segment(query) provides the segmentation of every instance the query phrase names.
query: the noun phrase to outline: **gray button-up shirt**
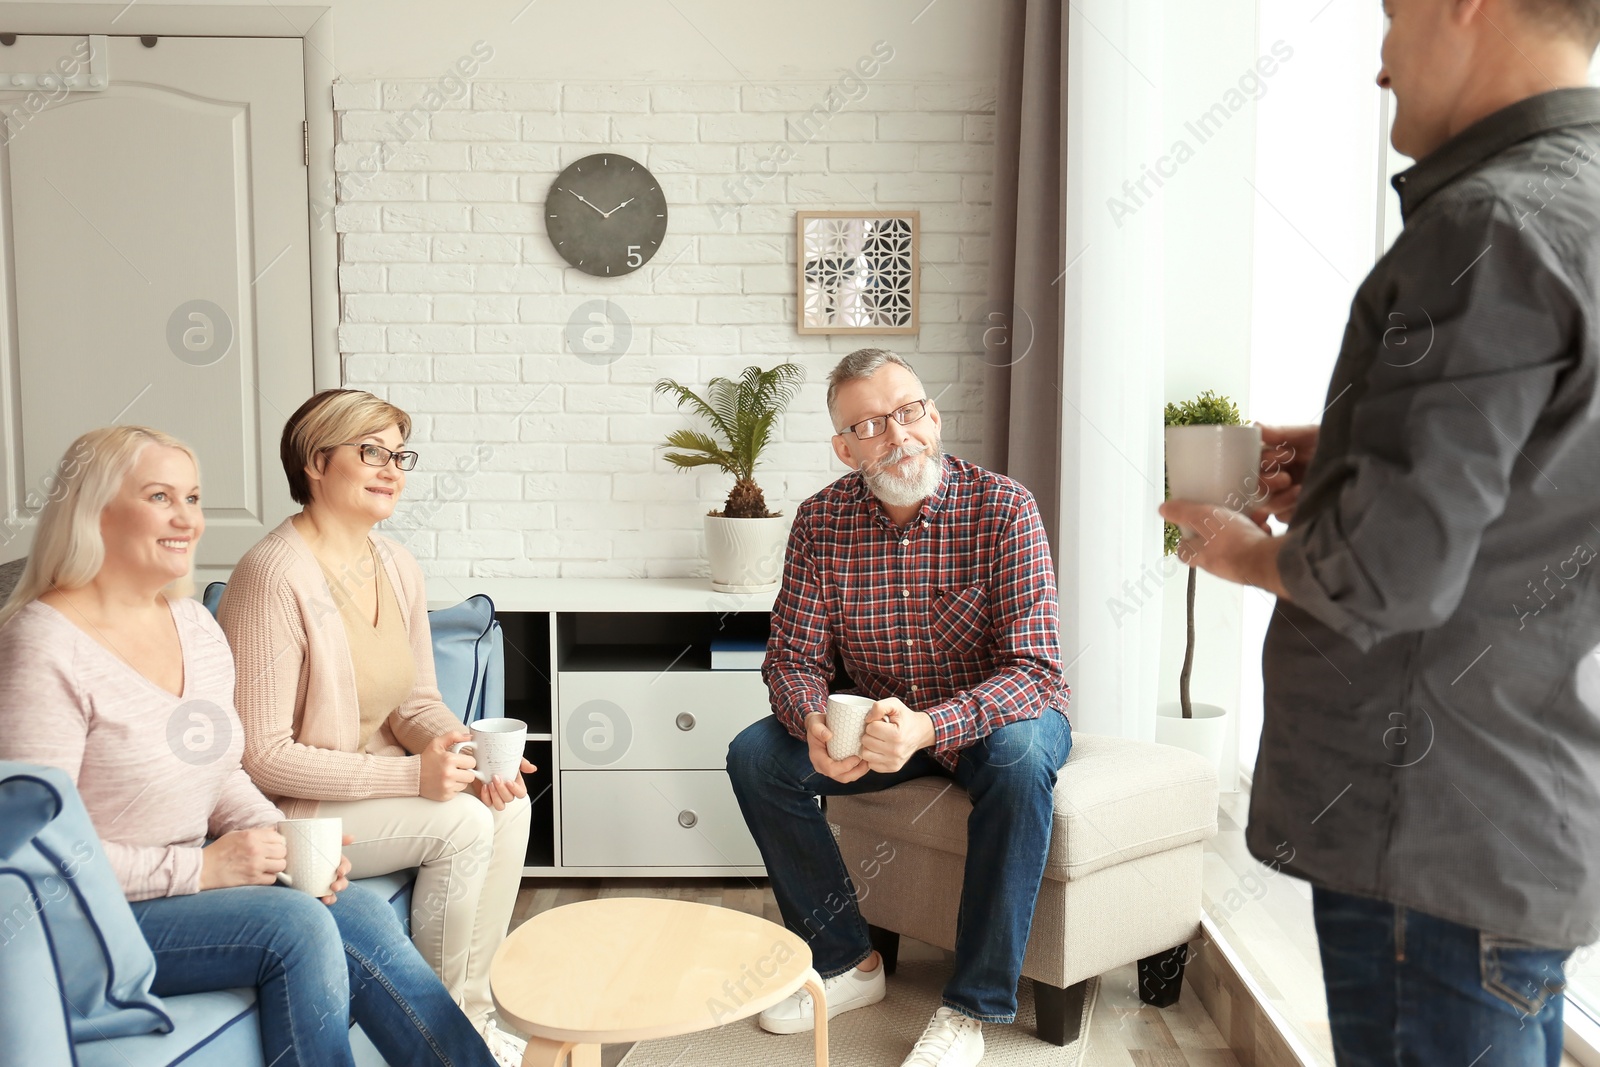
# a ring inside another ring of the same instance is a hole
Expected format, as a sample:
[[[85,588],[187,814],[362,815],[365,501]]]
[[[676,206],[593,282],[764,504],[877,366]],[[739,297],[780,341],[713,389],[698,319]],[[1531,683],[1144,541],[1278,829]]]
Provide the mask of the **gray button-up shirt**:
[[[1591,653],[1600,642],[1600,204],[1600,89],[1564,89],[1527,99],[1482,119],[1394,179],[1406,226],[1355,294],[1306,483],[1277,559],[1292,602],[1279,603],[1264,646],[1265,716],[1247,839],[1256,858],[1334,890],[1380,898],[1476,928],[1550,947],[1574,947],[1600,939],[1600,664]]]

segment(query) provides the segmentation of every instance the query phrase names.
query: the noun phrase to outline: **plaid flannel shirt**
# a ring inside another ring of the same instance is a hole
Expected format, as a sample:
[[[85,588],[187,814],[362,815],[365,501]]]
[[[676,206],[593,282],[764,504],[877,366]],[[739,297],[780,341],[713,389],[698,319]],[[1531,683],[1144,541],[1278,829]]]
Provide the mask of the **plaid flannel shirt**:
[[[789,536],[782,587],[771,614],[771,633],[762,670],[774,713],[793,736],[804,739],[804,716],[824,710],[837,651],[858,693],[877,699],[894,697],[932,717],[935,729],[932,757],[953,771],[961,750],[1010,722],[1037,717],[1049,707],[1065,715],[1070,694],[1060,663],[1057,589],[1047,540],[1033,495],[1016,481],[946,455],[938,488],[906,526],[895,526],[858,472],[852,472],[800,504]]]

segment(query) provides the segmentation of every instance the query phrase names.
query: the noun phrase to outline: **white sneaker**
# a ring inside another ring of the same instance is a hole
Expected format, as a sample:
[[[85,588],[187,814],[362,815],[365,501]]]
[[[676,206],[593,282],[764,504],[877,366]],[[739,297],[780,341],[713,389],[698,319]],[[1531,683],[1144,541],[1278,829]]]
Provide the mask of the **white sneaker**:
[[[500,1029],[495,1022],[491,1021],[486,1026],[482,1035],[490,1052],[501,1067],[521,1067],[526,1051],[526,1041]]]
[[[902,1067],[975,1067],[983,1058],[984,1046],[981,1023],[950,1008],[942,1006],[937,1010],[909,1055],[902,1063]]]
[[[881,958],[878,967],[870,973],[856,968],[823,981],[827,1006],[827,1017],[830,1021],[843,1012],[881,1002],[886,995],[885,968]],[[813,1030],[814,1026],[814,1009],[810,992],[802,989],[764,1011],[759,1016],[759,1025],[770,1033],[790,1034]]]

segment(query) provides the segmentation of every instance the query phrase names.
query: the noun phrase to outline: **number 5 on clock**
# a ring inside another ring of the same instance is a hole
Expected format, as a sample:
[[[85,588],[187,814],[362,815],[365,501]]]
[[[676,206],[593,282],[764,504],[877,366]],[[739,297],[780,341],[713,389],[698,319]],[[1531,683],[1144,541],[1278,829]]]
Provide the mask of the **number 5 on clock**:
[[[639,250],[641,245],[627,245],[627,251],[628,255],[627,260],[627,267],[636,268],[642,265],[642,259]]]

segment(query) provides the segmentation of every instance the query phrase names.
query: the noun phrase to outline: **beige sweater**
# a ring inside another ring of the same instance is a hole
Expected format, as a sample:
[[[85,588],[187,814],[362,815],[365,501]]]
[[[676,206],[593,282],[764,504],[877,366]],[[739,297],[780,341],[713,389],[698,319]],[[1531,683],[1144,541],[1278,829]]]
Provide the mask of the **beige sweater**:
[[[204,841],[235,830],[274,825],[283,817],[241,769],[242,733],[233,707],[234,667],[223,635],[199,601],[182,598],[169,601],[183,656],[183,692],[177,696],[158,687],[55,609],[37,600],[23,608],[0,632],[0,757],[62,769],[76,784],[119,883],[130,901],[199,892]]]
[[[354,666],[340,613],[318,561],[291,521],[286,520],[246,553],[232,572],[217,615],[233,651],[237,670],[236,702],[246,738],[242,764],[256,784],[292,818],[313,816],[319,801],[415,796],[419,794],[420,752],[435,736],[463,728],[437,690],[423,574],[413,556],[393,539],[374,533],[371,540],[400,603],[415,666],[415,683],[409,695],[360,750],[361,721]]]

